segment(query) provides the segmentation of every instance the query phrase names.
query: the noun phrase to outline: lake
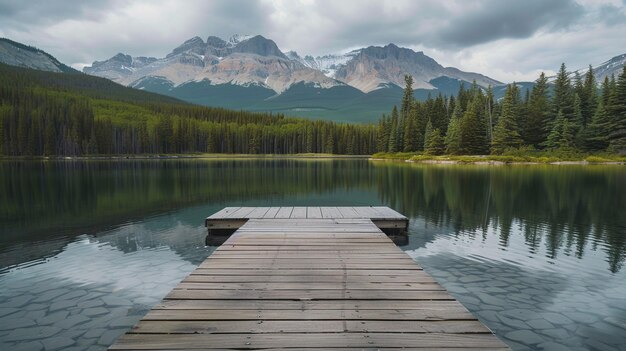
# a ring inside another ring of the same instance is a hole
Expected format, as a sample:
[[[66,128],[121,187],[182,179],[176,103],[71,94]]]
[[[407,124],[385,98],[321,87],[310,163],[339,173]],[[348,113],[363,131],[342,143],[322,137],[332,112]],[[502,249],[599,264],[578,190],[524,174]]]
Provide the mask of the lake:
[[[626,171],[625,166],[531,166],[425,165],[357,160],[238,159],[234,160],[179,159],[173,160],[63,161],[0,161],[0,350],[104,350],[129,328],[216,248],[205,246],[204,218],[226,206],[389,206],[410,218],[408,241],[400,246],[485,324],[515,350],[626,350]]]

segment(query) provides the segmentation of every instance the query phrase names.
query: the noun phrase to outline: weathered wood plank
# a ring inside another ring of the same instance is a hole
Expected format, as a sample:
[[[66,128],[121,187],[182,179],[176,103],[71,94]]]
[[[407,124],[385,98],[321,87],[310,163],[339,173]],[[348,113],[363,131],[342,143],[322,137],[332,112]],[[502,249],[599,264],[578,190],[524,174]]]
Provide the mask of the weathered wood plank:
[[[241,309],[262,310],[330,310],[334,309],[345,310],[382,310],[380,309],[395,310],[421,309],[428,307],[460,309],[465,307],[455,300],[355,300],[340,300],[314,301],[259,300],[165,300],[155,306],[154,309],[171,309],[194,310],[201,310],[205,309],[214,310],[226,309],[227,310]]]
[[[307,207],[307,218],[310,219],[319,219],[323,218],[322,215],[320,207]]]
[[[374,206],[372,208],[381,214],[381,218],[388,218],[405,219],[407,218],[398,212],[388,207],[382,206]]]
[[[192,274],[182,281],[186,283],[260,283],[308,283],[393,283],[437,283],[434,279],[424,273],[422,276],[402,275],[393,277],[380,275],[381,276],[371,276],[365,275],[359,276],[303,275],[298,276],[268,275],[240,275],[236,276],[224,275],[214,275]]]
[[[312,238],[308,239],[305,237],[296,238],[292,237],[282,238],[265,238],[260,235],[257,237],[243,237],[237,238],[236,244],[241,245],[245,244],[252,245],[291,245],[295,244],[299,245],[316,244],[327,244],[325,245],[333,244],[371,244],[388,243],[390,239],[381,237],[363,238]]]
[[[233,218],[240,219],[248,218],[249,214],[254,210],[255,210],[255,207],[241,207],[235,211],[232,212],[227,215],[226,218],[235,219]]]
[[[306,219],[307,217],[307,211],[306,207],[294,207],[292,212],[290,216],[291,219]]]
[[[246,265],[242,265],[238,263],[217,262],[217,260],[209,266],[203,263],[201,267],[204,268],[232,268],[249,269],[250,267],[254,268],[273,269],[331,269],[336,268],[341,262],[324,263],[324,262],[317,263],[295,262],[291,262],[284,260],[286,262],[280,262],[259,264],[252,260],[248,261]],[[420,269],[418,267],[410,264],[386,264],[383,266],[378,266],[373,269],[376,269],[390,269],[407,270],[411,271]],[[371,270],[373,266],[369,263],[352,263],[348,262],[341,265],[347,269],[354,269]]]
[[[337,245],[292,245],[265,245],[261,248],[253,245],[241,245],[225,243],[217,249],[223,251],[254,251],[258,250],[269,251],[316,251],[339,252],[337,253],[346,252],[374,252],[375,246],[369,245],[353,245],[347,244],[340,247]],[[394,253],[399,252],[394,248],[390,248],[380,245],[380,251]]]
[[[223,218],[230,213],[231,209],[230,207],[227,207],[207,217],[207,219],[219,218]]]
[[[337,207],[338,211],[342,214],[343,218],[364,218],[366,217],[362,217],[353,207]]]
[[[182,334],[239,333],[314,333],[367,332],[391,332],[414,333],[489,333],[491,332],[479,322],[474,320],[462,321],[347,321],[345,323],[340,320],[323,321],[315,320],[292,320],[288,321],[274,320],[263,320],[263,324],[255,320],[243,320],[231,321],[227,320],[211,321],[161,321],[143,320],[131,331],[136,334],[148,333]]]
[[[352,277],[353,276],[413,276],[424,273],[422,269],[412,270],[378,269],[366,270],[348,270],[339,268],[325,269],[315,269],[311,268],[301,269],[282,270],[270,269],[255,269],[248,266],[248,269],[234,268],[207,268],[209,269],[198,268],[191,274],[218,275],[236,276],[239,275],[250,275],[265,276],[269,275],[276,276],[306,276],[304,275]]]
[[[379,218],[380,214],[379,212],[374,209],[370,207],[360,206],[362,207],[353,207],[355,211],[359,214],[360,217],[372,219],[377,218]]]
[[[274,259],[288,258],[295,259],[300,257],[314,259],[337,258],[359,258],[366,259],[372,257],[373,253],[368,252],[362,253],[329,253],[318,251],[297,252],[291,251],[258,252],[242,251],[216,251],[211,255],[212,259],[230,258],[235,259],[247,259],[276,258]],[[394,253],[384,253],[376,255],[381,258],[387,259],[396,258],[405,258],[406,254]]]
[[[262,218],[267,219],[275,218],[276,215],[280,209],[280,207],[270,207],[268,211],[264,216],[264,217]]]
[[[265,290],[269,291],[290,290],[300,289],[313,290],[389,290],[429,291],[441,291],[445,290],[437,283],[398,283],[388,282],[384,284],[371,282],[322,282],[306,283],[298,282],[294,283],[286,282],[272,282],[268,283],[250,282],[242,283],[206,282],[182,282],[175,289],[198,290]]]
[[[378,310],[309,310],[305,311],[299,310],[224,310],[177,310],[167,309],[151,310],[142,320],[176,320],[180,321],[191,320],[287,320],[382,320],[398,321],[403,320],[409,321],[448,320],[476,320],[465,308],[448,308],[429,308],[405,310],[390,310],[386,309]]]
[[[336,207],[321,207],[322,217],[325,218],[343,218],[343,217]]]
[[[289,219],[293,210],[293,207],[280,207],[274,218],[279,219]]]
[[[166,299],[218,300],[299,300],[303,301],[316,300],[371,300],[454,300],[446,291],[409,291],[403,290],[399,291],[389,290],[278,290],[274,291],[252,290],[187,290],[173,289],[166,297]]]
[[[238,334],[125,334],[110,350],[147,349],[207,349],[216,348],[245,349],[302,347],[304,345],[314,345],[319,348],[336,347],[370,348],[375,347],[401,347],[410,345],[424,347],[470,347],[484,349],[507,347],[501,341],[489,334],[412,333],[287,333],[253,334]]]
[[[263,218],[270,209],[270,207],[257,207],[252,211],[248,214],[249,219],[250,218]]]

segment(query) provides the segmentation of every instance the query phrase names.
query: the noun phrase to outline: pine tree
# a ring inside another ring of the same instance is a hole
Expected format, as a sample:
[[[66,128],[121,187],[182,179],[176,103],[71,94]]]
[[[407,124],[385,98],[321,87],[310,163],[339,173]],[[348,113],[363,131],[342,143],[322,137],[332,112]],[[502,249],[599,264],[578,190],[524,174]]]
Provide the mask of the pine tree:
[[[461,145],[460,152],[463,154],[475,155],[473,154],[485,154],[489,153],[489,146],[487,138],[486,124],[481,113],[484,109],[482,103],[484,98],[480,92],[476,92],[472,100],[462,118],[460,127],[461,131]]]
[[[572,148],[574,144],[575,136],[573,129],[568,119],[564,117],[562,111],[559,111],[555,120],[553,124],[553,128],[546,141],[546,146],[548,149],[555,150],[559,149],[564,150],[568,150]]]
[[[472,98],[469,93],[465,88],[464,82],[461,82],[458,93],[457,94],[457,103],[460,104],[462,111],[468,110],[467,109],[469,104]]]
[[[398,152],[397,144],[398,126],[398,119],[397,110],[395,106],[392,112],[392,113],[390,125],[391,125],[390,131],[389,142],[387,149],[388,152],[393,153]]]
[[[412,103],[407,119],[406,126],[404,132],[404,145],[403,152],[413,152],[418,150],[417,143],[417,136],[418,132],[417,127],[417,110]]]
[[[576,138],[576,129],[575,125],[566,118],[563,121],[562,133],[559,142],[559,149],[564,150],[570,151],[574,149]]]
[[[415,117],[417,131],[415,141],[416,147],[416,151],[423,151],[425,129],[428,122],[428,111],[426,103],[420,103],[419,101],[415,100],[413,104],[413,108]]]
[[[431,155],[439,155],[443,154],[445,149],[444,140],[439,129],[436,128],[430,132],[427,140],[426,141],[425,149],[425,153]]]
[[[446,152],[449,154],[461,154],[461,120],[463,115],[460,104],[456,104],[456,105],[452,114],[447,134],[446,133],[445,140]]]
[[[532,145],[536,148],[541,148],[547,137],[549,131],[547,127],[550,120],[548,95],[547,86],[547,79],[543,71],[535,82],[535,85],[532,90],[529,99],[527,114],[526,132],[524,134],[526,143]]]
[[[486,106],[485,104],[488,127],[488,138],[491,142],[493,138],[493,129],[495,122],[493,116],[494,114],[495,100],[492,87],[489,84],[486,94]]]
[[[405,86],[401,106],[401,118],[404,119],[408,118],[410,111],[413,99],[413,87],[412,89],[413,81],[413,77],[410,75],[405,75],[404,78],[405,82]]]
[[[314,127],[310,126],[306,128],[306,150],[305,148],[306,153],[314,153],[314,146],[313,148],[314,137],[313,128]],[[257,145],[256,152],[254,153],[259,153],[259,150]],[[261,138],[259,134],[258,141],[259,143]]]
[[[585,147],[588,151],[603,151],[608,147],[609,143],[608,135],[610,130],[609,126],[610,122],[603,102],[601,99],[597,106],[596,111],[592,119],[585,129],[583,135]]]
[[[430,106],[429,117],[432,124],[433,129],[438,129],[445,134],[447,130],[447,127],[449,122],[447,118],[447,110],[445,100],[441,94],[440,93]]]
[[[554,92],[552,102],[552,115],[555,119],[559,111],[564,114],[564,118],[571,118],[573,110],[573,94],[570,80],[567,72],[564,62],[561,66],[554,83]],[[551,123],[548,127],[552,128]]]
[[[611,131],[609,137],[611,149],[620,154],[626,154],[626,66],[624,66],[622,73],[619,77],[611,94],[609,101],[609,106],[607,106],[607,111],[609,115]]]
[[[584,142],[583,137],[583,117],[581,105],[582,103],[578,93],[574,93],[574,97],[573,114],[571,119],[569,119],[568,123],[570,128],[572,132],[575,136],[575,144],[578,146],[582,146]]]
[[[598,103],[597,90],[597,86],[595,78],[593,69],[591,65],[589,65],[589,68],[585,75],[583,86],[583,90],[581,106],[582,118],[582,126],[586,127],[588,123],[590,123],[595,113]]]
[[[389,143],[389,134],[390,132],[389,123],[385,114],[384,113],[379,121],[377,137],[377,152],[385,152]]]
[[[5,139],[4,130],[4,116],[6,109],[2,107],[0,107],[0,156],[5,154],[4,153],[4,143]]]
[[[428,122],[425,130],[424,141],[423,149],[426,151],[427,150],[429,141],[431,137],[431,135],[433,131],[433,126],[430,120]]]
[[[603,103],[605,107],[609,106],[609,102],[611,93],[611,84],[608,76],[606,76],[602,85],[602,94],[601,98]]]
[[[506,91],[502,105],[501,115],[494,129],[494,133],[491,148],[492,153],[497,154],[502,154],[507,148],[519,148],[523,142],[519,132],[518,124],[517,123],[519,112],[519,94],[517,86],[515,84],[508,85]]]

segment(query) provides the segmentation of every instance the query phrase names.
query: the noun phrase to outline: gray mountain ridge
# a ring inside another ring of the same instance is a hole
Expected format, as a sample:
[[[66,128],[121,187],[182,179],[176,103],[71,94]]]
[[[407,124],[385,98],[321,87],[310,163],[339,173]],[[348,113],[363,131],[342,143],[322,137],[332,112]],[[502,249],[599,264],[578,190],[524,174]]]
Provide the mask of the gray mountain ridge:
[[[16,42],[6,38],[0,38],[0,62],[10,65],[15,66],[35,69],[54,72],[59,72],[74,73],[78,71],[60,62],[53,56],[39,49]]]
[[[283,53],[273,41],[260,36],[234,36],[227,41],[214,36],[208,37],[206,41],[199,37],[194,37],[184,42],[165,57],[144,65],[145,60],[138,66],[129,66],[127,59],[121,60],[119,54],[106,61],[96,62],[90,67],[85,67],[83,71],[89,74],[110,78],[122,84],[133,86],[149,77],[164,78],[176,86],[193,81],[209,80],[213,85],[226,83],[245,86],[256,85],[269,88],[280,94],[294,84],[301,82],[327,88],[344,85],[350,85],[365,93],[393,84],[399,86],[404,86],[404,74],[413,75],[415,88],[436,89],[429,81],[439,77],[447,77],[470,82],[475,81],[482,87],[501,85],[501,82],[477,73],[464,72],[454,68],[441,66],[433,59],[420,52],[390,44],[383,47],[373,46],[352,51],[345,54],[326,55],[315,57],[308,55],[301,57],[294,51]]]

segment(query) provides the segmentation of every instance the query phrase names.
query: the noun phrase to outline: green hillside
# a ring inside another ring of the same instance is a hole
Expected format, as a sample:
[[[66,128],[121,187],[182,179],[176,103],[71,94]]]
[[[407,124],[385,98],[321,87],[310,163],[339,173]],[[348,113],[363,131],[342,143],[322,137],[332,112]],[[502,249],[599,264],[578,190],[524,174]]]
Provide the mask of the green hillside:
[[[186,83],[176,87],[170,82],[162,78],[150,77],[133,84],[135,88],[175,97],[182,100],[201,105],[248,111],[277,113],[311,119],[319,119],[350,123],[376,123],[382,114],[389,114],[394,105],[402,98],[403,88],[391,84],[368,93],[364,93],[353,87],[345,85],[326,89],[303,83],[294,84],[290,88],[278,95],[273,90],[255,85],[243,86],[228,84],[213,85],[208,81]],[[457,94],[461,86],[470,87],[472,83],[446,77],[440,77],[429,81],[436,89],[418,89],[414,91],[415,98],[420,101],[426,101],[429,96],[434,97],[439,95],[452,96]],[[504,89],[498,88],[494,93],[497,100],[504,95]]]
[[[248,153],[281,154],[308,153],[371,154],[375,152],[376,128],[370,125],[350,125],[285,117],[281,114],[238,111],[192,105],[173,98],[122,86],[105,79],[82,74],[45,72],[0,64],[0,156],[97,155],[122,154],[195,153]]]

